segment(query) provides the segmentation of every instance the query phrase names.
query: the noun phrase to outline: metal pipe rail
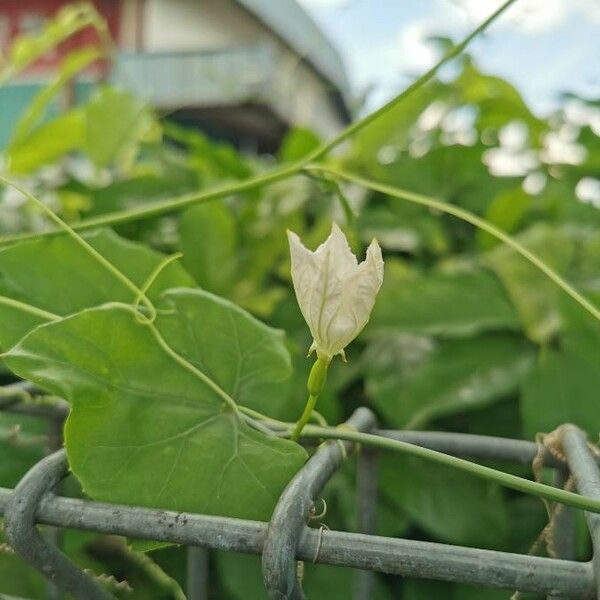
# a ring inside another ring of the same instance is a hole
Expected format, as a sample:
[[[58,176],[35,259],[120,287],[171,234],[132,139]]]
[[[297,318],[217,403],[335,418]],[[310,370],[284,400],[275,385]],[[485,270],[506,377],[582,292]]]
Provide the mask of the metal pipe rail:
[[[387,574],[465,582],[480,585],[544,593],[563,593],[571,598],[584,599],[595,598],[595,585],[591,565],[583,563],[462,547],[435,543],[333,531],[320,534],[318,530],[308,529],[302,532],[295,554],[295,559],[313,561],[320,538],[322,538],[317,563],[376,570]],[[47,495],[39,504],[36,514],[36,521],[42,524],[157,541],[253,554],[262,554],[269,523],[101,503]],[[0,513],[4,514],[13,494],[11,490],[0,488]],[[43,460],[38,466],[40,474],[49,466]],[[61,467],[64,471],[68,467],[63,459]]]
[[[69,589],[76,599],[112,598],[102,589],[103,596],[77,591],[87,574],[74,572],[70,560],[47,542],[38,543],[35,523],[172,543],[188,546],[188,598],[198,600],[206,597],[206,548],[262,555],[266,588],[271,598],[303,598],[301,581],[296,578],[296,561],[306,561],[361,569],[356,578],[355,600],[372,599],[373,572],[450,581],[543,594],[553,598],[590,599],[599,597],[600,566],[597,559],[587,563],[373,535],[376,485],[376,452],[361,453],[358,463],[358,504],[373,509],[361,515],[360,534],[309,528],[307,523],[320,490],[346,458],[351,448],[348,443],[330,442],[321,445],[284,491],[269,523],[112,504],[54,496],[51,488],[68,473],[66,455],[62,450],[48,456],[33,467],[14,490],[0,488],[0,515],[5,515],[8,536],[16,551],[52,579],[60,589]],[[519,440],[437,432],[382,431],[374,429],[375,421],[371,412],[363,408],[355,413],[349,423],[359,429],[425,446],[462,457],[527,464],[538,454],[537,444]],[[590,450],[582,432],[573,427],[568,430],[564,439],[565,462],[547,453],[543,463],[557,469],[563,480],[567,466],[580,492],[600,498],[600,474],[597,457]],[[560,541],[566,548],[559,556],[569,556],[574,531],[568,525],[560,527]],[[600,547],[600,521],[596,515],[587,515],[595,550]]]

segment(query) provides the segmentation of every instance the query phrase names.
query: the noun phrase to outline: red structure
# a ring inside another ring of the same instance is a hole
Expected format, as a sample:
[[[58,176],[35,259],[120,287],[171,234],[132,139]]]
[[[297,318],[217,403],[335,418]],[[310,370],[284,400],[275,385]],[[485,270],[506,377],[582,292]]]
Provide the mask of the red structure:
[[[0,53],[5,56],[14,39],[22,35],[34,35],[43,29],[45,24],[56,12],[69,3],[69,0],[2,0],[0,8]],[[94,44],[98,41],[96,32],[91,28],[87,28],[70,38],[54,50],[46,54],[26,70],[25,77],[45,74],[54,69],[65,54],[75,49]],[[113,39],[118,42],[122,9],[122,2],[118,0],[95,0],[93,3],[97,10],[106,19]]]

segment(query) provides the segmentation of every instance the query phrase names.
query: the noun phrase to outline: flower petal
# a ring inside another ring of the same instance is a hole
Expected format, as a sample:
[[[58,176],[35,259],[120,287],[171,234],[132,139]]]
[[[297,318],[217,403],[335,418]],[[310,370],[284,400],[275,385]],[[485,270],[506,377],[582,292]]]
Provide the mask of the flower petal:
[[[296,233],[288,230],[287,233],[290,247],[291,265],[291,274],[295,292],[298,303],[304,318],[310,326],[309,318],[310,314],[310,301],[315,287],[320,276],[320,270],[319,263],[314,253],[305,247]]]
[[[357,259],[350,249],[347,239],[343,232],[335,222],[332,225],[331,232],[328,238],[319,246],[315,252],[315,256],[322,256],[329,252],[332,252],[332,265],[340,277],[343,278],[348,274],[356,269],[358,265]]]
[[[331,233],[325,242],[313,252],[304,247],[296,233],[288,232],[292,264],[292,277],[299,306],[312,334],[314,341],[311,349],[316,349],[318,355],[328,359],[342,352],[345,346],[357,336],[367,323],[383,278],[383,262],[379,245],[374,239],[366,252],[366,258],[360,265],[351,250],[344,234],[334,222]]]

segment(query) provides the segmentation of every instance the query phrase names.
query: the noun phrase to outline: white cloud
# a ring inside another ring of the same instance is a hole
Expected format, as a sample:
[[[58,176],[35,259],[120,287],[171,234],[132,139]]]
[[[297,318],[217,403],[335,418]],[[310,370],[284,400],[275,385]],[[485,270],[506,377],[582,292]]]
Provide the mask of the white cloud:
[[[298,0],[300,4],[309,9],[330,9],[341,8],[348,4],[352,0]]]
[[[424,71],[432,67],[438,61],[439,53],[429,39],[434,33],[433,23],[429,21],[417,21],[407,26],[400,32],[399,39],[398,58],[399,66],[404,70],[411,72],[419,72]]]
[[[576,142],[576,140],[580,129],[569,123],[563,125],[556,131],[552,131],[544,136],[544,149],[541,153],[541,157],[544,162],[551,164],[567,164],[576,165],[581,163],[585,160],[587,153],[586,147]]]
[[[506,27],[532,33],[539,33],[554,29],[558,25],[568,16],[576,12],[582,13],[588,18],[600,22],[600,4],[595,0],[519,0],[508,9],[498,22]],[[499,0],[450,0],[453,4],[458,6],[464,10],[473,24],[481,22],[491,14],[503,3]]]
[[[540,165],[535,152],[529,150],[525,150],[518,152],[514,152],[501,147],[491,149],[487,150],[482,154],[482,159],[488,168],[491,174],[498,177],[515,177],[527,175],[531,171],[535,169]]]
[[[595,208],[600,208],[600,180],[590,177],[583,177],[578,183],[575,190],[576,195],[581,202],[592,204]]]

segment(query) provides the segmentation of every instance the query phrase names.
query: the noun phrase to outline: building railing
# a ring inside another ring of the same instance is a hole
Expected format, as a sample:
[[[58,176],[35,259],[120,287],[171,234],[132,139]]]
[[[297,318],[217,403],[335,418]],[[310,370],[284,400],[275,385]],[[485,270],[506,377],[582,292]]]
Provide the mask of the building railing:
[[[170,109],[190,106],[233,105],[261,98],[264,90],[275,67],[275,54],[268,45],[246,47],[178,52],[160,52],[122,53],[117,57],[111,78],[113,82],[121,85],[160,109]]]

